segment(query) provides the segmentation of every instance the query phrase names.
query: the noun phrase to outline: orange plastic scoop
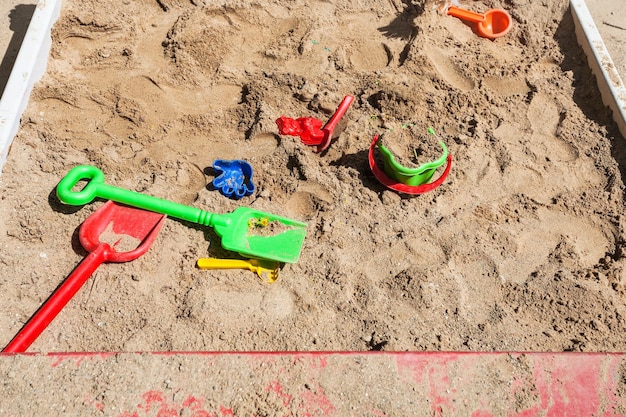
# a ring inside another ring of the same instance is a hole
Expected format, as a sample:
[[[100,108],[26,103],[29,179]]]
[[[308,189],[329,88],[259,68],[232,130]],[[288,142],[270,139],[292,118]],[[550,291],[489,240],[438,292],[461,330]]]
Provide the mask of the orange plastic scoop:
[[[512,20],[509,14],[505,10],[499,9],[490,9],[483,14],[477,13],[451,5],[448,5],[445,10],[447,14],[468,22],[477,23],[477,31],[480,36],[491,39],[495,39],[506,35],[509,31],[512,25]]]

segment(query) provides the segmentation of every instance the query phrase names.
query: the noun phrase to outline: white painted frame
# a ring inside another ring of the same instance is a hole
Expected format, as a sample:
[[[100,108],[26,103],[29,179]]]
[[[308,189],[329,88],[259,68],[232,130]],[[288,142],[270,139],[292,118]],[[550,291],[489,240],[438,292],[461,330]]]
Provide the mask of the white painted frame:
[[[593,19],[584,0],[570,0],[571,10],[574,20],[577,40],[587,56],[589,66],[596,77],[597,82],[602,98],[603,103],[612,110],[613,117],[623,137],[626,138],[626,89]]]
[[[21,116],[27,105],[33,86],[44,74],[48,61],[51,44],[51,28],[59,17],[62,0],[40,0],[36,7],[6,85],[0,101],[0,173],[1,173],[14,137],[19,127]]]

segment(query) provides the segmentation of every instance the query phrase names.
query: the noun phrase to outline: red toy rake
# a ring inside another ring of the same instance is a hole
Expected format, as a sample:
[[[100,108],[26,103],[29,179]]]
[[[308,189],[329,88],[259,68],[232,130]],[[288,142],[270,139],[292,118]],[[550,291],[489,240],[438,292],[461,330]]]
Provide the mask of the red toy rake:
[[[334,130],[339,122],[354,100],[354,96],[345,96],[336,111],[326,125],[322,129],[322,121],[312,117],[305,117],[294,119],[283,116],[276,120],[281,135],[299,136],[304,144],[309,145],[317,146],[317,152],[319,153],[327,149],[332,139]]]

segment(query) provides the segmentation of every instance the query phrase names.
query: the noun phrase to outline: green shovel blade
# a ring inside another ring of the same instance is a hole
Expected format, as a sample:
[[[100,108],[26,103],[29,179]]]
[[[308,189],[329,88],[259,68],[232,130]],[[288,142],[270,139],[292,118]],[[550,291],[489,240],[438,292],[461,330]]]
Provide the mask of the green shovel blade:
[[[299,257],[306,233],[306,223],[241,206],[229,214],[215,214],[194,207],[188,206],[105,184],[104,175],[98,168],[86,164],[73,168],[57,185],[57,195],[60,201],[66,204],[77,205],[87,204],[97,197],[114,201],[131,206],[167,215],[171,217],[207,226],[213,227],[215,231],[222,239],[222,245],[225,249],[237,252],[244,256],[272,260],[280,262],[295,263]],[[86,185],[80,190],[74,191],[80,181],[86,181]]]
[[[214,228],[215,232],[222,237],[222,245],[225,249],[238,252],[242,255],[257,258],[269,259],[281,262],[293,263],[297,261],[306,233],[306,223],[252,209],[247,207],[239,207],[232,212],[225,214],[213,215],[210,225]]]

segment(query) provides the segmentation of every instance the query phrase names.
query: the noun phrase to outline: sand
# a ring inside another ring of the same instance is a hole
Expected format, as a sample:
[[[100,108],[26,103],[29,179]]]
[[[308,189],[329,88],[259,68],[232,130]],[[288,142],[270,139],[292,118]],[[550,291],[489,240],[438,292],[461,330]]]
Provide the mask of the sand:
[[[52,53],[45,76],[36,84],[1,177],[0,337],[6,344],[86,255],[76,238],[79,225],[104,202],[100,200],[76,208],[58,202],[54,188],[74,165],[89,164],[102,169],[107,183],[221,214],[243,205],[307,223],[307,234],[298,262],[282,265],[278,281],[269,285],[249,270],[198,270],[196,260],[202,257],[233,258],[238,255],[221,247],[219,237],[209,228],[169,218],[148,253],[133,262],[101,265],[81,290],[33,344],[30,351],[282,351],[286,350],[485,351],[623,351],[625,323],[623,141],[605,108],[575,37],[567,1],[535,2],[528,0],[475,2],[467,6],[480,11],[505,5],[516,24],[508,35],[494,41],[480,38],[461,20],[438,14],[429,2],[258,1],[252,2],[66,0],[53,33]],[[417,139],[431,126],[452,154],[452,169],[441,187],[414,197],[387,189],[371,174],[366,155],[373,137],[410,127]],[[328,119],[345,94],[356,97],[327,151],[319,154],[295,137],[279,135],[275,121],[280,116]],[[246,159],[254,168],[255,193],[239,200],[228,199],[211,187],[214,159]]]

